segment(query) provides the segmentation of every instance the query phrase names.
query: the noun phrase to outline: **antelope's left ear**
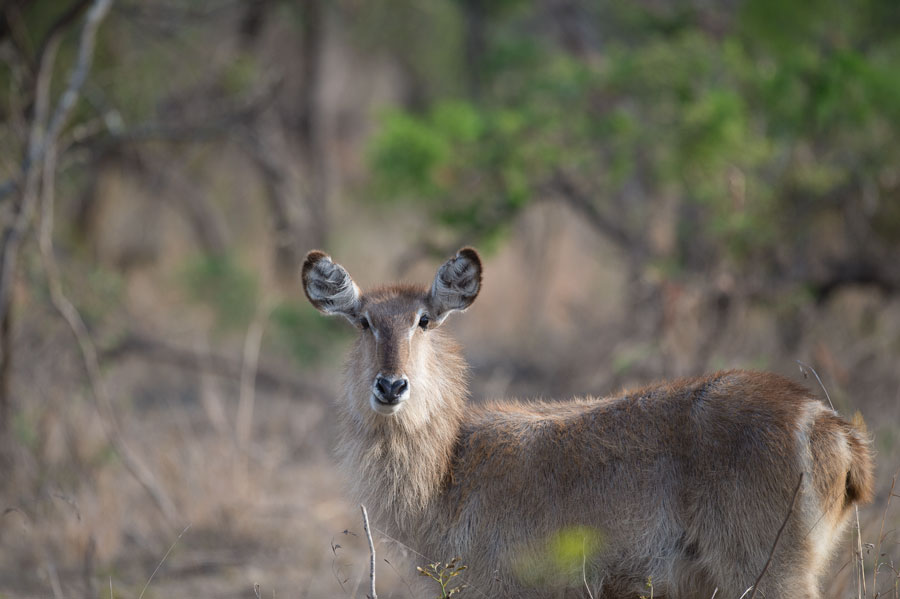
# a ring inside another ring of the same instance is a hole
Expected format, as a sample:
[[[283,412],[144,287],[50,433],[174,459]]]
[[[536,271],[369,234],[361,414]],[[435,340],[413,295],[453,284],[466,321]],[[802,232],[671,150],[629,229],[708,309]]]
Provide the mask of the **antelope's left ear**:
[[[457,310],[464,310],[472,304],[480,291],[482,275],[482,265],[478,253],[469,246],[458,251],[456,255],[440,267],[437,273],[428,296],[428,302],[432,317],[441,322],[450,312]]]

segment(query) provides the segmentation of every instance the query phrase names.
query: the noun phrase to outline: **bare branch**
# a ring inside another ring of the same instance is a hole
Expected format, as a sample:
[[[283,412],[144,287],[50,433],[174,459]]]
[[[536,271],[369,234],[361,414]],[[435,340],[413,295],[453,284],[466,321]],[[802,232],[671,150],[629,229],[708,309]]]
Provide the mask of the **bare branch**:
[[[860,526],[858,505],[854,505],[857,533],[857,567],[858,589],[861,588],[862,592],[860,596],[864,597],[868,597],[866,586],[864,558]],[[876,555],[875,559],[877,568],[877,562],[878,556]]]
[[[91,66],[97,28],[108,12],[112,0],[95,0],[87,15],[86,21],[81,33],[77,59],[66,86],[48,123],[47,118],[51,80],[62,29],[49,37],[42,51],[36,84],[35,107],[25,160],[22,168],[24,183],[22,198],[12,224],[4,232],[2,243],[2,266],[0,270],[0,314],[6,314],[17,261],[18,249],[25,231],[31,221],[36,201],[40,172],[35,168],[49,147],[53,146],[78,97]]]
[[[122,460],[124,466],[145,489],[168,521],[175,524],[177,517],[177,511],[174,504],[161,488],[152,473],[136,456],[125,441],[117,422],[110,398],[105,387],[95,345],[79,312],[63,292],[59,267],[55,259],[52,237],[56,155],[54,146],[50,146],[44,156],[39,243],[41,257],[50,292],[51,302],[69,326],[78,344],[102,427],[110,443]]]
[[[62,589],[57,569],[53,560],[49,556],[45,558],[47,573],[53,594],[54,599],[64,599],[65,596]]]
[[[783,531],[791,515],[804,478],[804,473],[801,473],[790,503],[789,509],[777,533],[774,543],[762,570],[753,585],[749,599],[754,599],[758,589],[758,585],[764,576],[769,566]]]
[[[243,357],[240,376],[240,393],[235,427],[238,446],[247,449],[250,440],[255,399],[255,384],[261,343],[266,322],[271,311],[269,301],[263,300],[259,305],[246,333],[243,351]]]
[[[872,584],[874,592],[878,593],[877,580],[879,565],[878,561],[880,557],[882,543],[885,537],[884,532],[884,526],[887,513],[894,495],[894,491],[898,476],[900,476],[900,468],[893,474],[890,490],[888,494],[888,498],[883,512],[881,526],[879,535],[876,541],[875,552],[875,566],[873,572],[873,579]]]
[[[177,123],[157,121],[149,121],[133,125],[129,128],[110,128],[104,119],[102,127],[94,126],[91,131],[80,130],[78,135],[68,140],[59,152],[61,157],[65,151],[86,149],[97,154],[105,154],[124,145],[161,141],[175,144],[205,142],[229,137],[241,125],[248,123],[272,103],[283,83],[283,78],[272,75],[246,96],[205,112],[202,116]],[[22,175],[0,183],[0,200],[22,188]],[[27,174],[30,161],[27,156],[23,163],[22,172]],[[40,157],[39,149],[36,158]]]
[[[554,174],[549,184],[549,190],[557,194],[581,215],[582,215],[591,226],[621,249],[633,251],[634,247],[639,246],[624,229],[598,210],[591,200],[583,194],[567,176],[560,172]]]
[[[50,27],[41,42],[36,53],[36,63],[40,63],[45,52],[50,44],[55,43],[72,23],[79,18],[84,11],[90,4],[92,0],[77,0],[64,11]]]
[[[191,528],[191,524],[188,524],[173,542],[145,584],[138,598],[138,599],[142,599],[153,578],[162,566],[175,546],[185,533]]]
[[[360,506],[363,519],[364,529],[367,539],[370,552],[370,592],[368,596],[371,599],[377,599],[377,596],[375,586],[375,551],[372,537],[369,526],[369,522],[366,507],[361,504]]]
[[[16,270],[18,250],[25,232],[32,219],[40,180],[39,170],[32,167],[40,157],[46,138],[44,134],[50,102],[49,98],[52,75],[60,37],[57,35],[49,39],[38,68],[35,87],[34,115],[32,119],[24,161],[20,175],[7,187],[11,192],[22,187],[21,199],[12,218],[12,223],[5,227],[2,240],[2,263],[0,263],[0,314],[6,315],[8,309],[12,284]]]
[[[807,377],[806,370],[808,370],[812,372],[823,391],[827,399],[832,410],[835,409],[829,394],[821,379],[815,369],[809,365],[799,360],[796,360],[801,372],[805,378]]]
[[[585,543],[585,539],[583,536],[582,541],[582,577],[585,588],[588,595],[589,599],[594,599],[594,596],[591,590],[587,580],[586,573],[586,558]]]
[[[87,15],[80,39],[78,57],[66,87],[44,132],[43,131],[52,64],[56,49],[53,45],[44,55],[38,90],[38,102],[29,140],[27,184],[16,223],[19,239],[26,228],[37,199],[39,183],[42,191],[39,245],[53,305],[69,325],[79,345],[96,405],[107,437],[122,459],[125,466],[147,491],[168,520],[174,522],[176,515],[174,504],[161,490],[150,472],[130,451],[116,423],[110,400],[104,386],[95,347],[84,322],[76,308],[63,293],[58,265],[55,260],[52,241],[56,167],[56,140],[76,101],[90,68],[97,28],[109,9],[112,0],[95,0]],[[18,242],[5,248],[3,277],[8,286],[15,268],[15,256],[7,253],[18,248]],[[6,298],[0,298],[7,302],[9,289],[5,287]],[[2,303],[2,310],[6,310],[9,303]],[[39,171],[41,176],[40,183],[36,175]]]
[[[0,242],[0,326],[2,330],[0,352],[0,414],[7,412],[8,403],[10,362],[12,358],[9,330],[11,326],[11,294],[17,271],[19,248],[32,220],[38,198],[42,171],[46,180],[48,164],[51,169],[51,181],[55,173],[56,159],[44,160],[48,150],[55,150],[57,138],[73,107],[90,69],[97,29],[109,10],[112,0],[95,0],[88,14],[79,39],[78,56],[67,85],[49,121],[50,93],[55,61],[63,29],[59,28],[50,33],[41,52],[35,85],[35,103],[22,168],[11,190],[21,189],[21,199],[13,209],[10,222],[5,225]],[[43,160],[43,168],[38,167]]]
[[[109,10],[112,0],[96,0],[88,12],[85,24],[81,34],[76,64],[70,75],[68,84],[59,100],[55,111],[49,124],[43,145],[45,152],[48,144],[53,144],[58,136],[78,98],[91,67],[97,29]]]
[[[276,268],[280,278],[288,280],[295,276],[304,253],[299,244],[303,237],[296,222],[295,194],[291,186],[291,174],[285,163],[284,157],[262,139],[256,131],[248,130],[239,139],[241,146],[247,153],[260,171],[272,219],[276,257]]]
[[[225,378],[235,378],[242,368],[240,359],[218,354],[201,352],[171,344],[165,341],[137,333],[130,333],[114,346],[101,351],[101,357],[104,362],[126,358],[135,354],[145,359],[188,370],[209,372],[214,375]],[[307,399],[322,399],[333,395],[330,391],[270,365],[257,364],[255,379],[255,386],[275,390],[282,389],[290,392],[293,397]]]

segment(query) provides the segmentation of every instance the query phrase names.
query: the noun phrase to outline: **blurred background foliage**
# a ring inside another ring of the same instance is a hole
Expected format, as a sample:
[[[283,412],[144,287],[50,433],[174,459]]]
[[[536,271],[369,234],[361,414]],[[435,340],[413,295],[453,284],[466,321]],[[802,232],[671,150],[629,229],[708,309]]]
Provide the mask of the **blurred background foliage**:
[[[334,442],[329,405],[339,390],[340,358],[354,334],[341,320],[320,318],[300,292],[296,273],[307,249],[326,248],[366,287],[399,278],[427,281],[438,263],[464,244],[475,244],[487,258],[486,290],[470,313],[452,324],[473,366],[473,402],[487,396],[605,394],[622,386],[725,367],[769,368],[797,377],[796,359],[816,367],[841,412],[863,411],[879,452],[879,489],[886,491],[900,455],[900,145],[900,5],[894,0],[719,0],[391,0],[114,0],[97,28],[87,77],[56,139],[56,167],[35,178],[45,156],[29,154],[49,123],[40,104],[43,84],[52,115],[77,69],[81,34],[97,0],[5,0],[0,7],[0,178],[0,456],[6,477],[0,496],[0,594],[59,593],[138,595],[153,567],[186,523],[193,527],[154,586],[162,596],[246,596],[251,574],[275,589],[298,588],[309,597],[352,595],[366,549],[341,532],[355,523],[327,454]],[[405,596],[399,570],[379,574],[385,596]],[[830,596],[842,596],[853,570],[846,566],[829,581]],[[57,272],[39,250],[40,231],[48,231]],[[863,530],[875,530],[884,500],[864,515]],[[74,310],[63,320],[56,282]],[[71,319],[83,321],[83,336],[72,338]]]
[[[804,286],[819,297],[849,277],[894,289],[899,279],[887,262],[897,247],[898,163],[896,137],[900,96],[898,81],[900,9],[892,2],[815,2],[788,6],[764,0],[721,4],[608,2],[566,6],[575,13],[544,36],[534,35],[545,16],[529,2],[509,2],[478,16],[483,20],[477,58],[469,93],[440,99],[420,109],[387,112],[369,151],[380,196],[391,201],[402,198],[424,203],[436,222],[467,234],[490,236],[532,203],[557,193],[590,216],[617,242],[669,267],[669,272],[703,272],[727,262],[732,267],[756,272],[767,281]],[[663,197],[672,202],[670,243],[655,247],[645,234],[649,215],[659,210]],[[828,226],[832,235],[816,234]]]

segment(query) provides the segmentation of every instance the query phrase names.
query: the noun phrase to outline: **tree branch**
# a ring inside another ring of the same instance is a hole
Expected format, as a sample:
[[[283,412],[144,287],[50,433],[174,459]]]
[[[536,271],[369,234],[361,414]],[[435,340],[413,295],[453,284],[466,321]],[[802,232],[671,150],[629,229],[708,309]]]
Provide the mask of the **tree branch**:
[[[591,226],[621,249],[628,251],[633,251],[636,240],[619,225],[600,212],[594,204],[574,184],[570,179],[560,172],[556,172],[551,179],[548,186],[550,191],[556,194],[573,208],[577,212],[583,216]]]
[[[78,344],[101,422],[108,439],[122,460],[125,467],[147,491],[170,524],[177,521],[177,510],[171,500],[163,491],[152,474],[130,449],[120,431],[110,399],[103,380],[95,345],[79,312],[63,292],[59,267],[55,259],[52,237],[53,233],[53,211],[55,194],[56,152],[55,141],[78,97],[78,93],[90,69],[94,41],[97,28],[110,7],[111,0],[96,0],[89,12],[81,37],[78,61],[55,111],[43,143],[42,159],[42,185],[39,247],[53,305],[71,328]]]
[[[55,176],[56,157],[46,161],[47,151],[55,151],[57,138],[74,105],[90,69],[97,29],[109,10],[112,0],[95,0],[89,11],[79,39],[78,55],[66,87],[49,121],[50,93],[54,67],[63,27],[53,29],[41,51],[35,84],[35,102],[23,164],[16,182],[22,182],[20,202],[13,208],[10,221],[5,225],[0,243],[0,326],[5,332],[0,338],[0,413],[7,413],[9,405],[9,377],[12,354],[11,336],[7,333],[11,326],[12,289],[17,272],[19,248],[32,220],[39,193],[42,173],[47,178],[47,167],[51,168],[50,180]],[[19,188],[15,185],[9,189]]]
[[[294,205],[296,196],[290,185],[291,174],[285,164],[283,154],[276,151],[263,139],[257,131],[248,130],[239,139],[241,146],[253,161],[260,172],[272,220],[275,255],[276,271],[280,279],[291,280],[295,276],[304,253],[299,244],[303,238],[295,216],[296,209]]]
[[[225,138],[233,134],[236,128],[249,122],[272,103],[283,83],[283,78],[271,77],[251,93],[227,105],[221,106],[215,111],[206,111],[202,119],[186,120],[182,123],[151,121],[137,124],[129,128],[110,130],[108,126],[97,127],[86,134],[82,131],[62,144],[63,149],[57,153],[61,156],[70,150],[86,150],[102,155],[127,144],[137,144],[156,141],[172,143],[194,143]],[[18,176],[0,183],[0,201],[20,189],[22,176]],[[27,157],[23,162],[22,172],[27,174],[30,161]]]
[[[263,299],[257,307],[255,313],[246,333],[243,350],[243,356],[240,373],[240,386],[238,407],[235,425],[236,436],[240,448],[244,449],[248,447],[251,435],[255,398],[256,379],[260,349],[266,322],[271,312],[271,306],[269,301]]]
[[[55,38],[59,38],[70,25],[78,19],[87,7],[91,4],[91,0],[77,0],[65,10],[65,12],[57,18],[47,31],[37,50],[35,62],[39,64],[48,47]]]
[[[366,596],[370,599],[377,599],[375,583],[375,551],[372,536],[370,530],[368,516],[365,506],[362,503],[360,506],[363,519],[364,529],[368,543],[370,554],[370,593]]]
[[[132,355],[139,355],[145,359],[188,370],[203,371],[225,378],[237,378],[242,369],[241,360],[218,354],[205,354],[173,345],[161,340],[134,333],[126,336],[115,346],[101,351],[100,356],[104,362],[127,358]],[[287,390],[293,397],[318,400],[329,397],[334,394],[328,390],[264,364],[256,364],[255,386],[272,390]]]
[[[53,233],[53,218],[55,163],[55,152],[52,147],[44,154],[44,160],[39,243],[42,261],[50,292],[51,302],[69,326],[78,344],[102,427],[110,443],[122,460],[124,466],[144,488],[170,524],[175,524],[179,518],[174,504],[162,489],[149,469],[140,461],[127,444],[116,419],[114,410],[100,370],[100,365],[95,345],[78,310],[63,292],[59,267],[55,259],[52,237]]]
[[[4,232],[2,243],[2,265],[0,269],[0,314],[6,314],[13,279],[15,274],[18,251],[23,236],[32,218],[37,197],[40,173],[39,169],[35,168],[49,148],[54,145],[78,97],[91,66],[97,29],[109,10],[112,0],[95,0],[89,11],[80,37],[77,58],[66,87],[59,99],[52,115],[47,122],[52,74],[62,30],[58,29],[49,37],[42,51],[36,84],[35,107],[25,160],[22,168],[24,183],[22,198],[12,223]]]
[[[21,199],[15,210],[10,223],[4,229],[0,249],[0,313],[5,316],[8,311],[12,284],[16,270],[18,251],[25,232],[32,219],[40,181],[40,171],[32,166],[40,159],[47,138],[44,133],[50,102],[50,87],[60,36],[56,35],[49,40],[38,68],[35,86],[34,113],[22,167],[18,176],[8,185],[2,186],[11,192],[21,188]]]
[[[126,468],[147,491],[170,523],[175,521],[177,513],[174,505],[161,489],[150,472],[135,456],[127,445],[117,425],[110,400],[104,385],[95,347],[84,322],[76,308],[63,293],[58,265],[55,260],[52,241],[56,167],[56,141],[78,97],[91,65],[97,29],[109,10],[112,0],[95,0],[89,11],[80,37],[78,57],[66,87],[56,106],[45,132],[40,131],[44,125],[53,60],[58,42],[54,42],[45,52],[40,70],[36,108],[29,141],[27,183],[16,221],[18,241],[27,226],[37,200],[39,186],[41,209],[39,247],[53,305],[70,327],[79,345],[95,403],[105,432],[111,444],[120,456]],[[9,285],[15,269],[15,257],[6,252],[3,273],[6,284],[4,310],[8,307]],[[5,251],[19,248],[17,244],[5,246]],[[38,182],[37,172],[42,178]]]
[[[801,473],[792,497],[788,511],[778,531],[774,542],[763,568],[754,583],[752,592],[748,599],[754,599],[758,589],[758,585],[764,576],[769,566],[783,531],[793,511],[796,500],[803,482],[804,473]]]

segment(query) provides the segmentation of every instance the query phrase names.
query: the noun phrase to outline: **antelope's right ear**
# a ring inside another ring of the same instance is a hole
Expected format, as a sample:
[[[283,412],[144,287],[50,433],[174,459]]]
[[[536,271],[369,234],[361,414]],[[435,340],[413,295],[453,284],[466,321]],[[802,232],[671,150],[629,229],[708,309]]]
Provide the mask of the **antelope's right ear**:
[[[359,315],[360,303],[360,291],[349,274],[342,266],[333,262],[330,256],[318,250],[308,252],[302,267],[302,281],[304,292],[313,306],[325,314],[339,314],[348,318],[351,322],[355,322]]]
[[[482,276],[482,263],[474,248],[466,247],[458,251],[456,255],[440,267],[434,280],[428,296],[428,302],[433,316],[439,323],[451,312],[457,310],[464,310],[472,304],[480,291]]]

